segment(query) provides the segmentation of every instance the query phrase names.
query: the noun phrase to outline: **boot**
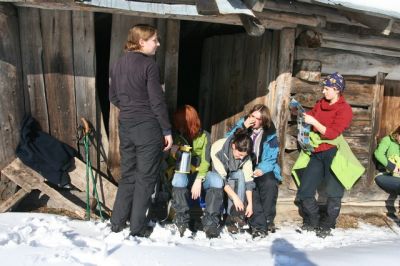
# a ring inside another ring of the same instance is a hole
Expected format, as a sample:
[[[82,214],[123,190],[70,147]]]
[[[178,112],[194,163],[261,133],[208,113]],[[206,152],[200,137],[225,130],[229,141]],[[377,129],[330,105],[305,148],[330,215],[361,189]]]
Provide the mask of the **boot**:
[[[268,231],[261,229],[259,229],[253,228],[251,232],[252,236],[253,239],[260,238],[264,238],[268,235]]]
[[[229,233],[233,234],[237,234],[239,231],[239,229],[237,225],[233,219],[231,215],[228,215],[226,221],[225,220],[225,225]]]
[[[327,201],[327,207],[325,220],[321,221],[320,226],[321,228],[330,229],[335,228],[336,224],[336,221],[340,213],[341,205],[341,198],[328,198]]]
[[[331,228],[321,227],[316,230],[316,236],[324,239],[328,236],[332,236],[331,232]]]
[[[153,227],[147,225],[143,227],[139,232],[133,233],[131,231],[130,235],[136,237],[140,237],[149,238],[153,231]]]
[[[309,231],[314,231],[318,228],[319,224],[319,217],[320,219],[319,212],[319,208],[315,198],[306,198],[301,201],[302,214],[303,213],[304,214],[303,221],[302,230],[304,227],[304,230]]]
[[[203,229],[206,234],[207,238],[214,238],[219,236],[219,229],[218,229],[220,213],[220,209],[222,205],[223,199],[223,192],[222,188],[209,188],[206,193],[206,208],[204,214],[202,218]]]
[[[189,226],[190,217],[189,212],[189,207],[187,199],[188,199],[189,195],[188,189],[187,188],[183,188],[173,187],[172,196],[172,207],[174,208],[175,212],[175,216],[173,221],[174,223],[177,227],[181,237],[183,236],[185,231]]]

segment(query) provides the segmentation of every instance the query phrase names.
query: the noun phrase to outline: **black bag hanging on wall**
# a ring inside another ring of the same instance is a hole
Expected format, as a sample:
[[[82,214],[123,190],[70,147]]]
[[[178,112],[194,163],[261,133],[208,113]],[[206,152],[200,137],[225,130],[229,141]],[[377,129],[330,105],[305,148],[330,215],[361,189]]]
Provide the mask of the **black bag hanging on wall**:
[[[77,153],[73,148],[40,130],[37,122],[30,116],[26,116],[22,123],[20,137],[20,142],[16,150],[17,157],[25,164],[39,173],[51,183],[61,187],[67,185],[70,181],[68,171],[73,164],[73,158]]]

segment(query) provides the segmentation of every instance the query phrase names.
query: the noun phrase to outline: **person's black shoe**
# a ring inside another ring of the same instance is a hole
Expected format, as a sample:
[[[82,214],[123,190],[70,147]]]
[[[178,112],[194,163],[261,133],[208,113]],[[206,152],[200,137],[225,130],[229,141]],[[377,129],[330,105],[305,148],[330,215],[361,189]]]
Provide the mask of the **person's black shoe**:
[[[316,235],[317,237],[325,239],[328,236],[332,236],[331,229],[329,228],[318,228],[317,232],[316,230]]]
[[[303,231],[312,232],[317,232],[318,228],[318,227],[313,226],[309,224],[304,224],[301,226],[301,230]]]
[[[260,238],[264,238],[268,235],[268,231],[264,230],[257,229],[253,229],[251,235],[252,233],[252,237],[253,239]]]
[[[270,223],[272,224],[269,224],[267,228],[268,228],[268,231],[272,232],[270,233],[275,233],[276,231],[276,227],[274,223]]]
[[[124,229],[126,225],[120,225],[111,223],[111,231],[115,233],[119,233],[120,232]]]
[[[218,230],[217,226],[206,226],[203,228],[207,238],[218,238],[219,236],[219,228]]]
[[[139,232],[135,233],[132,233],[131,231],[130,235],[136,237],[140,237],[149,238],[153,231],[153,227],[149,226],[146,226],[142,228]]]
[[[176,224],[177,227],[180,234],[180,237],[183,237],[185,232],[188,227],[188,225],[186,224]]]

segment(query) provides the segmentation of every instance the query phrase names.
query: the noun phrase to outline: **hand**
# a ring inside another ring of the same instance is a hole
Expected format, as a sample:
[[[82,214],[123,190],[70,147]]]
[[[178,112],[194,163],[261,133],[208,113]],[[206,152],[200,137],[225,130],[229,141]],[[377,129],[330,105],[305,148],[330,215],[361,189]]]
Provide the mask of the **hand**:
[[[164,147],[163,151],[166,151],[170,149],[173,143],[172,135],[168,135],[164,136]]]
[[[260,169],[256,169],[253,173],[253,176],[256,177],[262,176],[264,174]]]
[[[247,217],[251,217],[253,214],[253,208],[251,204],[248,204],[245,211],[245,216]]]
[[[201,193],[202,181],[201,179],[195,179],[194,183],[193,184],[191,189],[192,199],[195,200],[200,197]]]
[[[242,201],[241,201],[239,197],[236,197],[232,199],[234,205],[236,210],[239,211],[243,211],[244,209],[244,205]]]
[[[304,119],[305,123],[312,125],[315,125],[316,122],[319,122],[312,116],[304,113]]]
[[[249,116],[244,122],[244,126],[247,128],[249,128],[253,126],[254,126],[255,122],[255,119]]]

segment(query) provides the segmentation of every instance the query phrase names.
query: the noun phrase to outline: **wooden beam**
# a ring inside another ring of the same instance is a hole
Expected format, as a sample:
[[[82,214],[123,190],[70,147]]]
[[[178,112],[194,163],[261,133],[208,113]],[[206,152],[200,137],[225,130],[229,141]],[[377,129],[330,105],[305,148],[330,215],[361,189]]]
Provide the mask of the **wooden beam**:
[[[246,5],[246,6],[253,10],[257,12],[261,12],[263,11],[264,5],[267,0],[245,0],[243,1]]]
[[[277,101],[276,105],[276,109],[274,113],[273,117],[277,131],[280,149],[279,162],[282,167],[284,160],[285,137],[288,119],[289,119],[289,99],[291,87],[293,64],[294,57],[295,29],[285,29],[281,31],[280,42],[279,56],[278,71],[278,76],[276,80],[276,93],[275,100]]]
[[[304,59],[321,61],[322,65],[322,73],[328,74],[337,71],[344,75],[356,75],[360,76],[373,77],[379,72],[388,73],[387,79],[393,79],[397,80],[400,79],[400,58],[390,57],[357,52],[350,52],[342,50],[338,50],[325,48],[312,49],[310,48],[296,47],[295,60],[300,60]]]
[[[292,13],[286,12],[281,12],[265,10],[264,11],[256,14],[258,19],[259,18],[262,22],[263,19],[275,20],[298,25],[304,25],[314,27],[324,27],[326,22],[324,18],[323,17],[306,15]]]
[[[255,17],[250,16],[242,14],[239,15],[239,16],[242,22],[242,24],[246,31],[248,35],[253,36],[261,36],[265,31],[265,29],[261,22]]]
[[[86,218],[85,217],[85,209],[84,209],[71,201],[56,190],[51,187],[44,182],[45,180],[40,174],[23,164],[21,160],[16,159],[2,170],[0,174],[4,175],[26,191],[37,189],[41,191],[45,194],[52,198],[60,207],[71,211],[77,215],[82,219]]]
[[[221,14],[219,12],[218,6],[215,0],[195,0],[197,10],[199,14],[204,15],[217,15]]]
[[[348,51],[362,52],[365,53],[381,55],[395,57],[400,57],[400,50],[393,50],[375,47],[369,46],[365,46],[357,44],[346,43],[334,41],[326,40],[325,40],[321,43],[321,47],[327,48],[338,49]]]
[[[6,212],[8,211],[17,204],[26,196],[30,193],[31,190],[27,190],[21,189],[18,191],[13,195],[5,201],[3,201],[0,205],[0,213]]]

